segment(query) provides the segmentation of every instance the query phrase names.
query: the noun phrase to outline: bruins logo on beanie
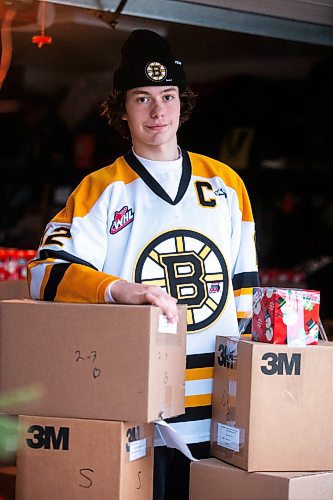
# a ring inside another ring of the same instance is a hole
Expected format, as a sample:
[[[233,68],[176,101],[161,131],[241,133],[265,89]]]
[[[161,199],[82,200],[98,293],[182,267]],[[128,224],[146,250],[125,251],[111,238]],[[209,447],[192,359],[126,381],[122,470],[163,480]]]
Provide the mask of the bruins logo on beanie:
[[[186,86],[186,79],[184,69],[182,62],[174,57],[166,40],[153,31],[140,29],[132,32],[125,42],[121,50],[121,61],[113,76],[113,89],[125,91],[137,87],[157,85],[162,86],[172,85],[177,86],[183,90]]]

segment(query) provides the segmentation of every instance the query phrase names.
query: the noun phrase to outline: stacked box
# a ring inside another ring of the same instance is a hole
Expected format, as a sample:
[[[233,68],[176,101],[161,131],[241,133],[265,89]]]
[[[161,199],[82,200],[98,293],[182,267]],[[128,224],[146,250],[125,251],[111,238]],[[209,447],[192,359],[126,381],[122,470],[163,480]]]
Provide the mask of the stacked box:
[[[46,416],[150,422],[184,413],[185,391],[184,385],[186,365],[186,306],[178,306],[179,320],[177,324],[168,324],[158,308],[151,306],[132,306],[112,304],[79,304],[13,300],[0,302],[0,332],[1,337],[0,366],[0,391],[9,391],[37,382],[43,383],[44,394],[41,399],[28,403],[24,402],[8,405],[5,409],[8,413]]]
[[[333,378],[331,374],[333,359],[333,343],[318,341],[319,309],[320,293],[315,291],[271,287],[261,288],[254,288],[253,301],[252,340],[246,335],[234,338],[218,336],[216,340],[213,395],[211,450],[213,458],[192,463],[190,477],[190,500],[268,500],[308,500],[333,498],[333,429],[326,425],[333,415]]]
[[[333,359],[333,343],[321,341],[316,345],[294,346],[256,342],[244,335],[239,338],[217,336],[215,355],[211,449],[213,458],[192,463],[190,475],[190,500],[295,500],[332,499],[333,495],[333,428],[327,424],[333,416],[333,378],[331,374]]]
[[[97,500],[146,500],[152,498],[153,462],[154,431],[153,424],[143,424],[123,422],[81,419],[74,419],[28,416],[20,416],[19,421],[23,430],[23,441],[17,455],[16,500],[81,500],[86,499]]]
[[[158,308],[151,306],[131,306],[112,304],[76,304],[43,302],[27,300],[0,301],[0,391],[13,392],[38,382],[42,387],[43,393],[40,399],[28,401],[24,398],[8,398],[4,412],[20,415],[23,437],[17,456],[16,500],[74,499],[108,500],[147,500],[152,497],[154,420],[184,414],[186,354],[186,306],[178,306],[179,323],[169,324]]]
[[[216,340],[213,398],[212,455],[217,458],[248,471],[312,471],[333,470],[333,427],[326,424],[333,416],[333,343],[321,341],[316,345],[304,347],[292,347],[285,345],[261,343],[244,338],[234,339],[218,336]]]
[[[212,458],[191,463],[190,500],[297,500],[331,500],[333,496],[333,472],[256,472],[250,473],[216,459]]]

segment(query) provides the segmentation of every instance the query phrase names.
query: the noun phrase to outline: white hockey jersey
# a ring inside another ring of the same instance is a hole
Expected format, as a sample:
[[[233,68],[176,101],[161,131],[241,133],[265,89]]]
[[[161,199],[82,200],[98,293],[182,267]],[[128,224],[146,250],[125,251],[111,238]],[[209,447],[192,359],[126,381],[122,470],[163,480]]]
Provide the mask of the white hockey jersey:
[[[252,308],[252,289],[259,284],[255,244],[255,229],[249,198],[243,182],[236,172],[224,164],[204,156],[182,150],[183,160],[182,173],[176,197],[173,201],[131,151],[112,164],[85,177],[69,198],[65,207],[47,226],[35,260],[29,264],[29,283],[31,297],[35,299],[68,302],[105,302],[105,291],[109,283],[120,277],[129,281],[157,285],[188,306],[187,362],[186,385],[186,414],[167,420],[188,443],[208,441],[210,436],[211,401],[215,335],[238,335],[238,320],[250,315]]]

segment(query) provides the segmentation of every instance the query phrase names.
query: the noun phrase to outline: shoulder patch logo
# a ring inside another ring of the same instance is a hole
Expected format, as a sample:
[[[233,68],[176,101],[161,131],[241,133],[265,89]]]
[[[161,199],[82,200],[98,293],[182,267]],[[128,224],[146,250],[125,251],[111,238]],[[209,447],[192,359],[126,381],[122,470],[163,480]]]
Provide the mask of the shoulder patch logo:
[[[216,293],[220,292],[220,290],[221,288],[219,283],[212,283],[210,287],[210,288],[209,292],[212,293]]]
[[[218,189],[214,191],[214,194],[217,196],[225,196],[227,199],[227,195],[226,192],[224,192],[222,188],[218,188]]]
[[[129,224],[133,222],[134,218],[134,211],[130,208],[127,206],[122,207],[120,210],[115,212],[114,217],[114,218],[111,225],[110,232],[111,234],[115,234],[125,227]]]

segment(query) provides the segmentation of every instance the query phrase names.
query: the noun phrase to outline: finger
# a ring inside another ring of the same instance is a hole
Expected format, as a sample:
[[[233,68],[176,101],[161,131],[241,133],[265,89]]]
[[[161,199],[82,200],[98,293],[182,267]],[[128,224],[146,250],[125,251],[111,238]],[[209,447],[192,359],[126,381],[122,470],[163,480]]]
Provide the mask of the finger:
[[[173,299],[173,297],[166,295],[166,297],[162,298],[151,293],[147,292],[145,295],[147,302],[160,308],[164,314],[170,322],[174,323],[178,321],[178,313],[176,305],[176,300]]]

